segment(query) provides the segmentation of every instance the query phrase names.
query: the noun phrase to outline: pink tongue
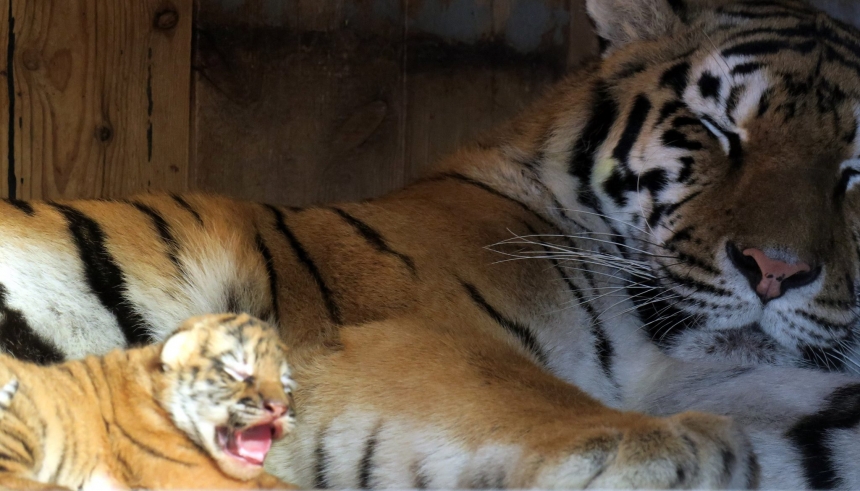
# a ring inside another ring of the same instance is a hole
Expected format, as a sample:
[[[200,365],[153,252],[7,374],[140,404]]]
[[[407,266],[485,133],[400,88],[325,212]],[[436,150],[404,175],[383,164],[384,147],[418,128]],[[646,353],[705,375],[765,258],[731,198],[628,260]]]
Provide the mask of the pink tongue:
[[[272,427],[265,425],[251,428],[243,432],[236,432],[236,445],[240,456],[245,458],[253,463],[262,464],[272,444]]]

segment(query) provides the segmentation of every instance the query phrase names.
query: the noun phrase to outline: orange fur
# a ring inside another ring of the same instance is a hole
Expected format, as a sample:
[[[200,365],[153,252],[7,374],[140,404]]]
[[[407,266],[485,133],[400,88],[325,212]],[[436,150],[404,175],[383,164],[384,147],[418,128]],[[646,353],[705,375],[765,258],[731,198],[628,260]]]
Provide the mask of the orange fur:
[[[19,388],[9,407],[0,411],[0,487],[16,489],[92,488],[217,489],[293,488],[263,471],[233,468],[223,462],[224,456],[215,457],[175,424],[170,404],[177,396],[173,392],[179,376],[193,366],[206,375],[214,361],[200,356],[202,349],[214,350],[216,330],[224,324],[242,322],[255,324],[246,332],[249,339],[273,336],[248,317],[208,316],[189,320],[168,342],[191,333],[197,336],[175,349],[169,361],[164,358],[161,344],[123,351],[117,350],[103,356],[43,367],[16,360],[4,355],[0,359],[0,380],[17,379]],[[255,383],[236,394],[235,398],[249,397],[290,404],[279,378],[278,365],[284,361],[261,351]]]

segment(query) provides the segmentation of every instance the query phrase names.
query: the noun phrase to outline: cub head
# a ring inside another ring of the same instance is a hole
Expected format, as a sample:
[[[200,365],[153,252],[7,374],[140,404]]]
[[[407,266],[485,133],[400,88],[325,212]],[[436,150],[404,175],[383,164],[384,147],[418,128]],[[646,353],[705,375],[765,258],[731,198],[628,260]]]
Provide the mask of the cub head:
[[[799,0],[589,0],[587,6],[606,45],[605,58],[591,80],[580,133],[570,145],[569,174],[579,178],[578,206],[608,217],[609,233],[625,238],[620,251],[650,272],[632,281],[630,290],[652,339],[677,356],[691,358],[717,356],[738,362],[790,364],[835,369],[860,367],[854,352],[858,339],[858,296],[860,237],[860,116],[860,32]]]
[[[293,428],[292,390],[294,386],[285,357],[286,349],[274,327],[248,315],[203,315],[187,320],[163,345],[160,358],[164,378],[159,398],[161,404],[170,414],[175,424],[211,455],[226,474],[245,481],[261,474],[263,462],[273,442]]]

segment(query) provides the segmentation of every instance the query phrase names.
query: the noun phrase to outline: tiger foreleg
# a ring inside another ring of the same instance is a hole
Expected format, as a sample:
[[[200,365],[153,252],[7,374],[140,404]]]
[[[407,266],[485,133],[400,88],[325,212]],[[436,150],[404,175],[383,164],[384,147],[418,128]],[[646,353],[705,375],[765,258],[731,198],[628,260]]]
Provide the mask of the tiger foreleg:
[[[390,321],[340,330],[343,349],[309,367],[294,362],[298,385],[299,420],[293,441],[272,451],[267,467],[278,476],[289,476],[302,486],[348,488],[441,487],[454,488],[597,488],[604,487],[631,488],[751,487],[756,483],[757,469],[746,438],[730,419],[690,412],[663,419],[611,410],[542,369],[502,339],[463,329],[426,328],[419,323]]]

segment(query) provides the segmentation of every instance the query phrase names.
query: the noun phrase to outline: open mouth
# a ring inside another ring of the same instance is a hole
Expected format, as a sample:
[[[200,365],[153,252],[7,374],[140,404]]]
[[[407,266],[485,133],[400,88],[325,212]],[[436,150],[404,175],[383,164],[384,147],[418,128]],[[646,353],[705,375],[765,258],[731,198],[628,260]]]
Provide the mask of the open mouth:
[[[217,427],[217,435],[218,443],[224,452],[235,459],[251,466],[262,466],[265,458],[272,445],[272,442],[280,437],[280,430],[278,426],[272,423],[268,423],[247,428],[243,430],[237,430],[226,427]]]

